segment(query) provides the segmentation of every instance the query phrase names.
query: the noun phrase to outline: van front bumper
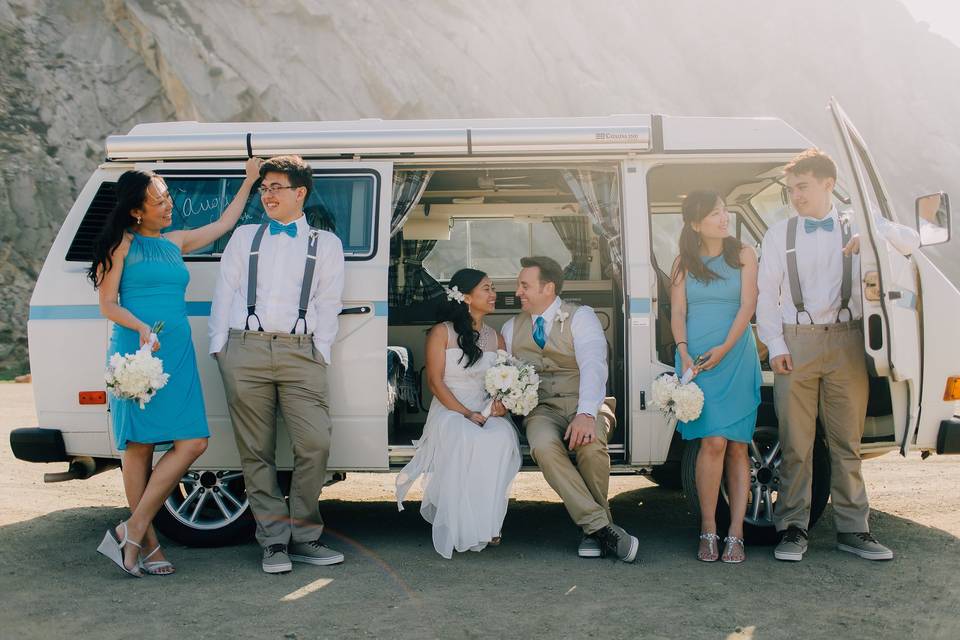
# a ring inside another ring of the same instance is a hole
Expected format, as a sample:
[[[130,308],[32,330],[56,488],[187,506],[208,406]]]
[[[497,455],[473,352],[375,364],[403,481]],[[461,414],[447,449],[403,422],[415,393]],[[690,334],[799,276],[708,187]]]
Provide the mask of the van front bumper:
[[[960,454],[960,417],[956,417],[941,421],[937,442],[937,454]]]
[[[18,459],[30,462],[41,462],[39,463],[69,461],[65,448],[62,432],[56,429],[34,428],[20,428],[12,431],[10,435],[10,443],[14,456]]]

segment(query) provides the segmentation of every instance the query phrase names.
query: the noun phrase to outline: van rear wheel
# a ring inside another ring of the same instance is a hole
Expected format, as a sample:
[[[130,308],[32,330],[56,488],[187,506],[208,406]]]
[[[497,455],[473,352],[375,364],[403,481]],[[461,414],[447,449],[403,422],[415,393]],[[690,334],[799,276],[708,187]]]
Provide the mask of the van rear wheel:
[[[242,472],[237,470],[208,471],[188,471],[164,503],[154,520],[155,527],[166,536],[177,542],[188,546],[203,547],[223,546],[249,538],[253,531],[254,524],[246,494]]]
[[[758,426],[748,449],[750,461],[751,482],[744,525],[744,536],[748,544],[774,544],[778,539],[773,519],[774,509],[781,482],[779,468],[782,457],[778,432],[775,427]],[[828,501],[830,488],[830,469],[829,454],[824,440],[818,432],[814,443],[813,460],[812,498],[809,528],[813,527],[822,514]],[[699,517],[700,512],[696,484],[696,460],[700,447],[700,440],[686,442],[681,463],[683,487],[691,511]],[[729,525],[730,519],[728,496],[725,482],[721,482],[716,514],[717,527],[722,537]]]

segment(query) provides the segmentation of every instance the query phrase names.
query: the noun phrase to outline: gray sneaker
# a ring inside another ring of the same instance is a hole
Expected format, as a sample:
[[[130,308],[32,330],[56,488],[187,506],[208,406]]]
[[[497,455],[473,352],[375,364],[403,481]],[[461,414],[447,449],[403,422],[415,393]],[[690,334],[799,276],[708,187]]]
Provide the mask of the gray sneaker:
[[[303,543],[292,543],[290,546],[290,559],[293,561],[322,566],[337,564],[344,562],[344,555],[340,552],[334,550],[322,544],[319,540]]]
[[[287,553],[287,545],[279,543],[269,545],[263,548],[262,563],[262,570],[267,573],[271,574],[291,572],[292,568],[291,560]]]
[[[601,557],[602,553],[600,543],[594,534],[584,534],[578,548],[578,556],[582,558],[592,558]]]
[[[838,533],[838,543],[837,548],[842,551],[848,552],[868,560],[891,560],[894,556],[891,550],[880,543],[868,532],[860,532],[856,533]]]
[[[635,560],[638,552],[639,542],[637,538],[629,534],[622,528],[611,523],[611,524],[594,533],[600,544],[603,552],[608,552],[614,554],[621,560],[629,563]]]
[[[780,541],[776,547],[774,553],[776,559],[784,561],[800,561],[806,551],[808,546],[807,533],[801,528],[794,526],[790,526],[787,530],[782,533]]]

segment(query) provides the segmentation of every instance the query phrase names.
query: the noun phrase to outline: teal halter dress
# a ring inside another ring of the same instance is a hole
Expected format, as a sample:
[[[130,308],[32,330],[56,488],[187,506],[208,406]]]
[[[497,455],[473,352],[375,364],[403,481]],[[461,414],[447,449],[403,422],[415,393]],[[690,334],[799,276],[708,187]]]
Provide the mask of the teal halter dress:
[[[704,392],[704,405],[700,417],[690,422],[678,422],[678,429],[684,441],[715,436],[738,442],[751,442],[759,404],[762,378],[756,344],[752,330],[748,326],[737,342],[716,367],[708,371],[703,371],[693,380]],[[688,273],[685,282],[687,302],[687,348],[692,359],[723,343],[739,310],[741,294],[741,271],[727,264],[722,256],[702,258],[709,269],[721,277],[705,283],[698,280]],[[675,363],[677,375],[682,375],[682,365],[678,350]]]
[[[141,409],[137,401],[116,399],[111,393],[109,404],[115,444],[118,450],[124,450],[129,442],[149,444],[165,444],[176,440],[209,437],[209,432],[191,332],[186,312],[185,291],[190,277],[178,247],[167,239],[135,235],[125,259],[119,289],[119,304],[150,326],[161,320],[165,324],[159,336],[160,348],[154,355],[162,360],[164,370],[170,376],[166,385]],[[134,353],[140,346],[137,332],[115,324],[108,349],[107,360],[114,353]]]

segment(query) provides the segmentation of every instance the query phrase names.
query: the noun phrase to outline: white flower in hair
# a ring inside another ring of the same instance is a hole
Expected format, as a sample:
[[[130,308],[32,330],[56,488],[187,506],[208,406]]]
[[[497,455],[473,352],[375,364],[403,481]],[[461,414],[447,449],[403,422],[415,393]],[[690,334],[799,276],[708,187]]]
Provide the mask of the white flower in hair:
[[[464,303],[464,294],[459,291],[456,285],[451,288],[443,287],[448,301],[455,301],[459,303]]]

